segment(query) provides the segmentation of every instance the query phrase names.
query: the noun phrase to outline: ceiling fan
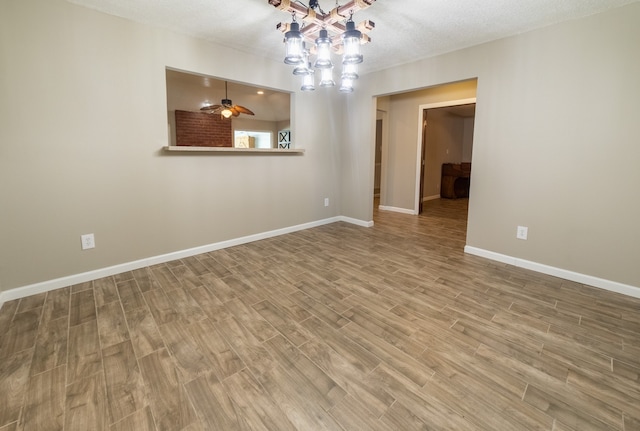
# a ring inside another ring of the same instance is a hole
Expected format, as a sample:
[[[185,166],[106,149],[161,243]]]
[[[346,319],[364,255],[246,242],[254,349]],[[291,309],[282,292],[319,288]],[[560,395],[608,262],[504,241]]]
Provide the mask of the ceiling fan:
[[[206,105],[199,110],[212,114],[221,114],[224,118],[229,118],[232,116],[236,117],[240,115],[240,114],[255,115],[252,111],[245,107],[238,105],[233,105],[232,101],[228,99],[227,90],[227,81],[225,81],[225,98],[221,100],[221,104],[213,105]]]

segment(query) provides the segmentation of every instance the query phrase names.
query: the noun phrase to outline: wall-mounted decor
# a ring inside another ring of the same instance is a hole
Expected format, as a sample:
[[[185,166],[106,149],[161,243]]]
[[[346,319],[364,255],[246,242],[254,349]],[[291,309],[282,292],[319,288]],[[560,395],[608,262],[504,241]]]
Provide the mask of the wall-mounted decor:
[[[278,148],[286,149],[290,149],[291,139],[291,134],[290,130],[285,130],[283,131],[279,131],[278,134]]]

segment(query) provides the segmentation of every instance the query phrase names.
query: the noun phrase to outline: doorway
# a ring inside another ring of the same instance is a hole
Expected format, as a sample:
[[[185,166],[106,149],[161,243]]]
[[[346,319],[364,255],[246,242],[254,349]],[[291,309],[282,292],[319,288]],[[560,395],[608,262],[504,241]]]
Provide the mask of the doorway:
[[[419,123],[417,164],[416,193],[415,202],[416,214],[422,213],[424,202],[435,199],[457,197],[447,192],[449,186],[453,188],[454,184],[448,182],[455,181],[455,187],[466,188],[467,192],[465,196],[462,189],[458,194],[459,197],[468,197],[472,149],[473,145],[473,132],[475,121],[475,98],[443,102],[419,106]],[[450,178],[449,172],[443,177],[442,173],[443,165],[452,170],[456,178]],[[445,186],[445,193],[441,193]]]
[[[376,118],[374,158],[374,180],[373,197],[374,211],[377,210],[386,191],[384,185],[386,181],[385,176],[385,164],[388,158],[387,151],[388,147],[387,128],[387,111],[383,109],[377,109],[376,114]]]
[[[454,106],[475,103],[477,90],[477,78],[433,86],[392,94],[375,96],[376,120],[382,118],[381,164],[379,198],[374,198],[374,204],[379,210],[415,215],[419,213],[419,204],[422,198],[420,191],[420,180],[422,152],[423,113],[424,109]],[[374,173],[374,141],[372,138],[371,147],[372,178]],[[431,190],[423,196],[438,195],[440,192]],[[427,165],[430,159],[428,151],[426,157]],[[374,194],[375,185],[370,191]],[[425,151],[430,149],[425,145]]]

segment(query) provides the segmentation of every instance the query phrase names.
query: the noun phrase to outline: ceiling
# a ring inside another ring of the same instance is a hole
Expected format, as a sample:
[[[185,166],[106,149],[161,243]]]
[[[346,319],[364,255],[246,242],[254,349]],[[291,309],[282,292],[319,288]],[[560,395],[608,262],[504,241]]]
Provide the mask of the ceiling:
[[[354,14],[354,21],[371,20],[377,26],[369,34],[373,41],[362,49],[366,60],[360,66],[360,74],[378,70],[494,40],[564,21],[578,18],[636,2],[640,0],[377,0],[371,7]],[[176,32],[208,40],[249,53],[282,61],[284,53],[282,33],[275,28],[277,23],[290,21],[290,15],[270,5],[266,0],[67,0],[73,3],[135,21],[169,29]],[[336,5],[334,0],[319,0],[320,7],[327,12]],[[340,0],[341,5],[347,0]]]

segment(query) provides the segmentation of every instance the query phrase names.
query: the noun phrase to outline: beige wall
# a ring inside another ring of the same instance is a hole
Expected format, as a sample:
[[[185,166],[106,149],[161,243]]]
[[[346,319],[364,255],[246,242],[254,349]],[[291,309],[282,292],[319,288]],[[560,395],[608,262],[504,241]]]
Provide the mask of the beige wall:
[[[477,77],[478,84],[467,244],[472,247],[633,286],[640,286],[640,239],[638,186],[640,182],[640,149],[637,132],[638,111],[636,98],[640,93],[640,59],[637,42],[640,38],[640,4],[636,3],[615,10],[372,74],[361,79],[357,108],[350,112],[352,122],[366,121],[375,107],[374,95],[394,93]],[[364,127],[362,133],[349,135],[348,148],[341,149],[345,172],[357,178],[372,178],[372,165],[360,162],[372,158],[373,137]],[[372,181],[352,183],[344,190],[347,195],[371,195]],[[344,214],[366,219],[366,205],[347,205],[348,197],[344,196]],[[387,180],[396,189],[411,188],[412,179],[399,174]],[[415,171],[415,151],[409,147],[398,165]],[[528,241],[516,240],[517,225],[529,226]],[[417,130],[411,123],[404,125],[410,130]],[[403,200],[398,205],[410,204]]]
[[[331,98],[294,94],[293,104],[299,115],[291,124],[296,146],[307,150],[303,156],[258,156],[164,155],[160,149],[168,143],[165,66],[292,92],[296,85],[286,65],[254,57],[208,43],[92,11],[61,0],[5,0],[0,3],[0,122],[0,290],[5,290],[230,239],[332,217],[340,213],[338,194],[339,172],[334,154],[337,143],[325,131]],[[80,248],[80,234],[95,233],[96,249],[82,252]],[[329,196],[332,206],[325,208],[322,201]]]

